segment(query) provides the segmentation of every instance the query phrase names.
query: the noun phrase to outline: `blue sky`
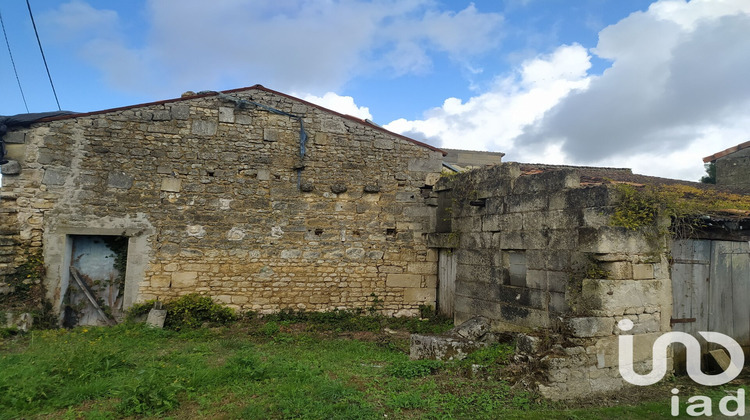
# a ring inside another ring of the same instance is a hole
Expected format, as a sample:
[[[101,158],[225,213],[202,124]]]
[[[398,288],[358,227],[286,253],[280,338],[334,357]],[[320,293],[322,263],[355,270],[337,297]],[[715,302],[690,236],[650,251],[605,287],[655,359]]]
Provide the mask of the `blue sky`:
[[[638,173],[694,180],[703,174],[702,157],[750,139],[750,77],[750,2],[746,0],[625,0],[519,0],[491,1],[387,0],[127,0],[30,0],[62,109],[84,112],[177,97],[185,91],[225,90],[259,83],[345,113],[369,118],[389,129],[441,147],[502,151],[513,161],[632,167]],[[30,112],[52,111],[57,108],[48,82],[24,0],[2,0],[0,9]],[[5,45],[0,46],[0,116],[26,112]]]

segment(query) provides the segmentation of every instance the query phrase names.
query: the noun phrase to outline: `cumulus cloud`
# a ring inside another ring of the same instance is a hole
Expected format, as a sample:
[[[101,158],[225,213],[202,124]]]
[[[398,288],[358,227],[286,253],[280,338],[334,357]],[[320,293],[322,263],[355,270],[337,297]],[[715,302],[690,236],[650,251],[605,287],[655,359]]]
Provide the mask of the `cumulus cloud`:
[[[304,95],[295,94],[293,95],[305,100],[340,113],[349,115],[364,119],[368,119],[372,120],[372,116],[368,107],[361,107],[356,104],[353,97],[349,96],[341,96],[333,92],[327,92],[322,97],[308,94]]]
[[[695,180],[703,173],[700,158],[746,140],[750,127],[750,79],[746,76],[750,63],[750,38],[746,35],[750,24],[750,3],[745,0],[662,0],[651,5],[647,11],[635,13],[600,31],[598,45],[589,52],[612,63],[601,75],[589,75],[588,57],[581,46],[561,46],[553,54],[525,62],[514,75],[504,77],[489,91],[463,102],[454,98],[446,100],[442,107],[428,111],[424,119],[415,121],[397,120],[387,126],[394,131],[421,135],[444,146],[504,151],[510,160],[634,167],[637,172]]]
[[[434,2],[427,0],[384,0],[366,1],[344,0],[319,1],[307,0],[230,0],[215,2],[199,0],[147,0],[148,27],[143,45],[127,45],[117,33],[116,12],[94,8],[81,0],[75,0],[60,7],[47,17],[56,31],[71,30],[77,33],[85,33],[84,29],[96,27],[81,44],[81,54],[110,78],[115,87],[126,90],[139,89],[145,91],[220,89],[261,83],[283,91],[297,90],[319,93],[337,89],[356,75],[379,72],[389,72],[395,75],[430,71],[432,53],[442,53],[459,62],[496,46],[502,18],[499,14],[479,12],[472,4],[458,12],[439,10]],[[128,72],[120,71],[116,64],[118,56],[127,60]],[[104,27],[114,28],[105,36],[100,35]]]
[[[554,52],[525,61],[516,73],[496,79],[492,89],[465,102],[457,98],[447,98],[441,107],[427,111],[424,119],[409,121],[401,118],[386,125],[387,129],[437,144],[442,147],[481,150],[507,150],[513,148],[515,138],[521,134],[523,127],[534,122],[572,90],[583,89],[590,83],[586,73],[590,66],[589,55],[583,46],[575,44],[558,47]],[[551,144],[548,151],[537,158],[555,156],[553,150],[559,146]]]
[[[519,139],[529,147],[554,139],[564,142],[563,152],[581,162],[596,162],[615,154],[621,155],[643,152],[644,146],[652,153],[668,153],[689,143],[708,125],[724,125],[739,116],[746,115],[750,101],[750,86],[746,70],[750,64],[750,38],[746,36],[750,23],[750,4],[743,2],[747,6],[748,14],[735,9],[725,16],[717,16],[716,9],[705,7],[705,2],[696,1],[689,3],[670,1],[655,4],[646,12],[639,12],[603,30],[594,54],[613,61],[612,66],[599,77],[593,79],[588,89],[568,95]]]

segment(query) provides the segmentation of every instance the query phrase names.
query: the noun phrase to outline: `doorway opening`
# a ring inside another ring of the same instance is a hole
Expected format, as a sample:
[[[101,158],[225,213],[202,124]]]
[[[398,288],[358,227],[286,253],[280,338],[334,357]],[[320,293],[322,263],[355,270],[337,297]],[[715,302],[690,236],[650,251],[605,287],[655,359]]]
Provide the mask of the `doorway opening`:
[[[81,325],[112,325],[122,320],[125,291],[125,284],[129,238],[125,236],[95,235],[68,235],[70,253],[69,280],[63,303],[63,326],[70,327]]]

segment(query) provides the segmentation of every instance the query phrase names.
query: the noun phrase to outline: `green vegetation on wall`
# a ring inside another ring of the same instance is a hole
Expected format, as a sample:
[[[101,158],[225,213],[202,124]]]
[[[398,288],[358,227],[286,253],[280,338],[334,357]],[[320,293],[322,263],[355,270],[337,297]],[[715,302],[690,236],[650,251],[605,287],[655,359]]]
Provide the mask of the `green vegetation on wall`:
[[[625,184],[619,184],[614,187],[620,196],[620,200],[610,221],[610,225],[623,227],[630,230],[649,229],[659,236],[670,234],[676,237],[684,237],[702,226],[700,216],[711,215],[733,214],[750,211],[750,196],[736,194],[710,189],[703,189],[685,185],[658,185],[637,186]],[[660,227],[658,221],[662,217],[671,219],[672,224],[668,227]]]

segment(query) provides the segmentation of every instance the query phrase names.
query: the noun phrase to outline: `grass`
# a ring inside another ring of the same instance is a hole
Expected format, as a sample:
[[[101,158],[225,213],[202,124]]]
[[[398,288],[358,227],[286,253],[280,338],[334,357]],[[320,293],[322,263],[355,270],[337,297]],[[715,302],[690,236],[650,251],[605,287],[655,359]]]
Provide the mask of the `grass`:
[[[400,418],[446,419],[543,418],[581,419],[620,418],[669,418],[668,395],[661,401],[630,406],[600,407],[572,410],[538,400],[536,396],[499,379],[493,372],[508,364],[513,348],[507,344],[496,345],[476,353],[463,362],[409,361],[406,352],[407,333],[388,334],[358,327],[371,325],[369,318],[336,325],[327,317],[303,321],[288,314],[261,320],[253,319],[218,328],[176,331],[151,329],[137,324],[123,324],[116,327],[37,331],[24,335],[10,336],[0,340],[0,419],[30,418],[99,419],[130,418],[367,419]],[[405,330],[446,330],[448,323],[378,320],[390,329],[398,321]],[[482,364],[486,369],[479,375],[471,374],[471,364]],[[346,331],[339,331],[342,325],[351,325]]]

